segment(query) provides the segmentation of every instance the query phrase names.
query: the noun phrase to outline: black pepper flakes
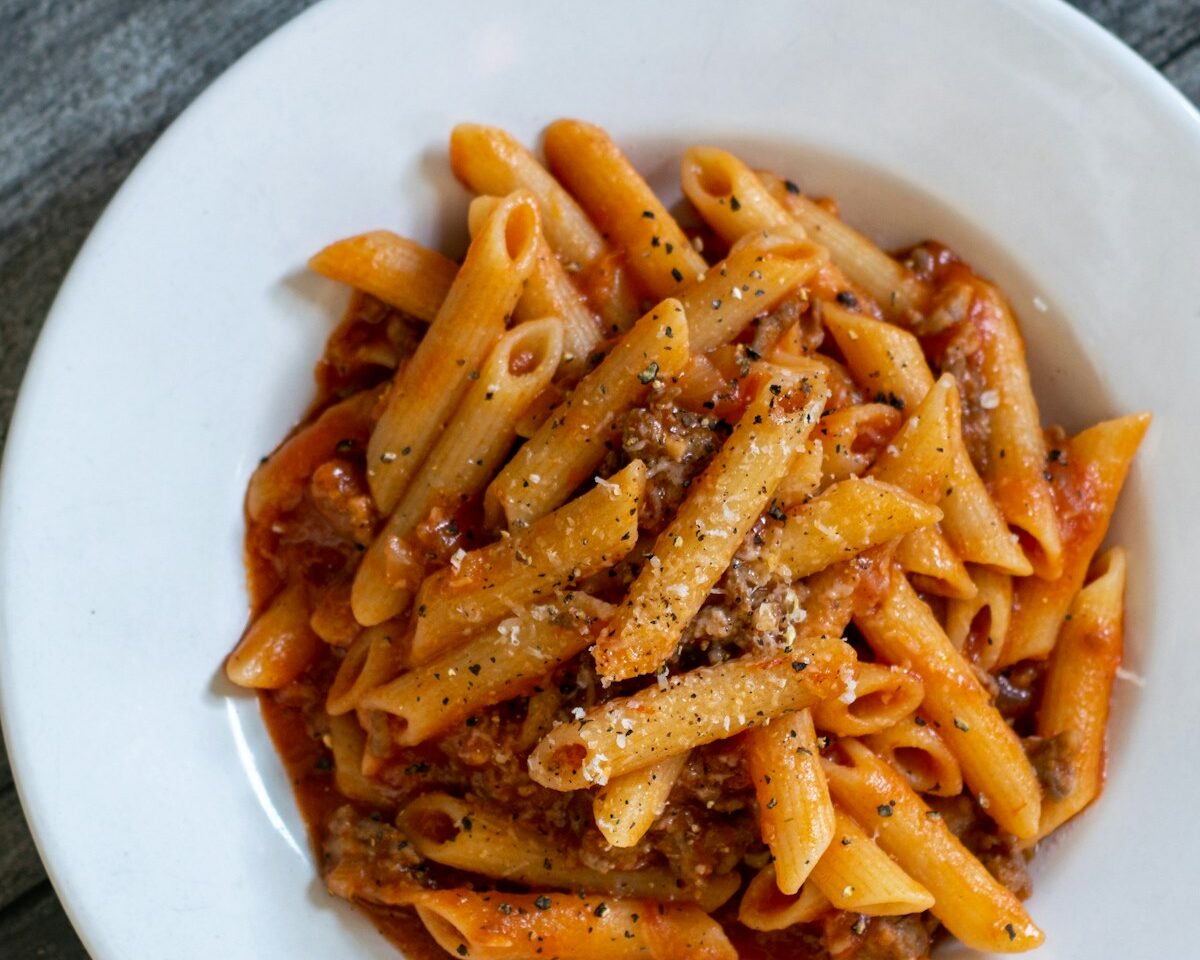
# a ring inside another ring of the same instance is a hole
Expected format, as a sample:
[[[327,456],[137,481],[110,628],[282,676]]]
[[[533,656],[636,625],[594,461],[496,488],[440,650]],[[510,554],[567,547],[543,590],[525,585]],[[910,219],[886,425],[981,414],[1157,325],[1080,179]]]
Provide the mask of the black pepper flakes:
[[[891,817],[893,813],[893,806],[889,803],[877,805],[877,814],[881,817]]]
[[[536,898],[534,902],[535,907],[539,910],[546,910],[550,908],[552,904],[551,898],[543,894]]]

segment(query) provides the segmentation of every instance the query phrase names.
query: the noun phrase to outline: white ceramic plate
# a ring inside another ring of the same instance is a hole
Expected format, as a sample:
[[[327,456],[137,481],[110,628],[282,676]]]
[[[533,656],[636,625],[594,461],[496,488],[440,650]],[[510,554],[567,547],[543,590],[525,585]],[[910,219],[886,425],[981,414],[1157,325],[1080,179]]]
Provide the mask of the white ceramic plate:
[[[311,368],[345,294],[304,274],[303,259],[330,239],[384,225],[445,248],[461,244],[465,197],[450,178],[444,151],[450,125],[464,118],[502,124],[527,140],[556,115],[577,115],[607,125],[659,187],[674,191],[680,146],[696,140],[724,144],[842,200],[845,215],[891,245],[933,235],[951,244],[1009,292],[1022,318],[1045,418],[1074,429],[1102,417],[1149,408],[1156,413],[1111,536],[1131,549],[1128,667],[1146,681],[1118,685],[1108,788],[1101,802],[1038,860],[1031,911],[1049,934],[1040,958],[1181,957],[1196,929],[1196,745],[1200,651],[1194,633],[1198,381],[1193,366],[1200,353],[1200,122],[1180,96],[1129,51],[1069,8],[1050,2],[768,0],[746,4],[668,2],[395,4],[392,0],[329,0],[277,33],[222,78],[160,140],[106,212],[63,287],[30,366],[6,452],[0,530],[4,639],[0,667],[5,729],[25,808],[59,894],[95,958],[394,957],[368,923],[321,891],[287,784],[249,698],[230,689],[217,669],[244,624],[241,497],[253,465],[287,430],[312,396]]]

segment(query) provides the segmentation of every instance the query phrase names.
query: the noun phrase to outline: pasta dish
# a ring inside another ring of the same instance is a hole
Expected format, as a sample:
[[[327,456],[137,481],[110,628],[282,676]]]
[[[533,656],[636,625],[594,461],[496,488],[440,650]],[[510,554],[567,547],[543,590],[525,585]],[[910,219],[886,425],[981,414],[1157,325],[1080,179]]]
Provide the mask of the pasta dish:
[[[461,263],[384,229],[337,241],[311,258],[311,268],[352,291],[317,368],[318,398],[301,423],[256,469],[245,499],[252,620],[225,665],[230,680],[255,690],[308,825],[325,887],[358,906],[410,957],[919,960],[948,935],[977,950],[1023,952],[1044,940],[1024,906],[1033,849],[1101,792],[1109,695],[1122,657],[1126,553],[1101,545],[1148,415],[1110,419],[1073,435],[1042,427],[1016,318],[1000,290],[934,240],[889,255],[840,218],[836,204],[716,147],[690,147],[681,158],[684,204],[668,209],[603,129],[563,119],[545,131],[544,164],[503,130],[462,124],[450,135],[450,166],[470,193],[469,246]]]

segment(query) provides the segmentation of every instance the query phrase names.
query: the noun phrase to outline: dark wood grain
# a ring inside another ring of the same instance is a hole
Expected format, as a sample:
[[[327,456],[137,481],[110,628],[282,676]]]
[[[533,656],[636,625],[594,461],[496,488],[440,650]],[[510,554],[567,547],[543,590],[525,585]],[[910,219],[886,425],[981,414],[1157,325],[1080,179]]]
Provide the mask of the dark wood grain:
[[[46,311],[77,250],[108,199],[166,125],[229,64],[254,43],[311,3],[305,0],[0,0],[0,305],[0,445],[4,441],[18,385]],[[83,960],[87,956],[50,886],[22,818],[6,757],[0,750],[0,955],[9,960]],[[1079,0],[1074,4],[1135,48],[1195,102],[1200,101],[1200,2],[1196,0]]]

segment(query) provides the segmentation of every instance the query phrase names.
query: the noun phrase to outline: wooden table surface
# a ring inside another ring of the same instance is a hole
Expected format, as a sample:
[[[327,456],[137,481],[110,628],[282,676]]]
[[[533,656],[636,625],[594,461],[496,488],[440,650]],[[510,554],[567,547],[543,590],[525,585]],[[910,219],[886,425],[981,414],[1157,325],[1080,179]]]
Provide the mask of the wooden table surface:
[[[305,0],[0,0],[0,442],[2,446],[22,373],[51,300],[78,249],[108,200],[162,130],[227,66],[260,39],[311,3]],[[0,956],[13,960],[87,957],[50,884],[26,826],[5,754],[0,750]],[[1076,0],[1074,4],[1130,44],[1193,100],[1200,103],[1200,0]]]

